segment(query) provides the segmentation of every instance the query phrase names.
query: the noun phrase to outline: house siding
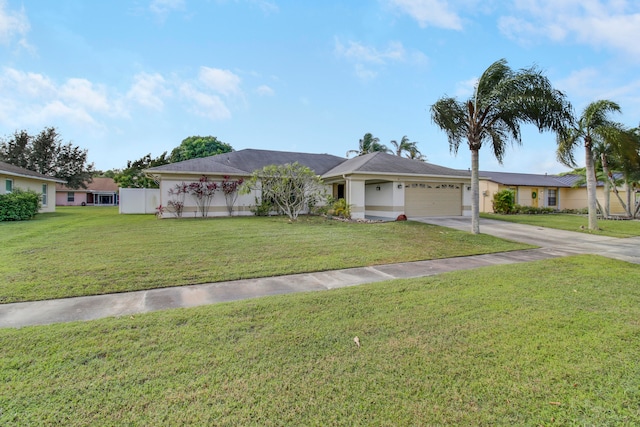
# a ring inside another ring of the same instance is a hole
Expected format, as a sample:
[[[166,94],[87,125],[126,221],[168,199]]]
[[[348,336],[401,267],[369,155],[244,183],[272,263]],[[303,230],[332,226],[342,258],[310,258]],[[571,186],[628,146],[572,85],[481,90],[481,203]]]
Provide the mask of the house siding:
[[[47,185],[47,195],[46,193],[47,204],[42,206],[39,211],[40,213],[51,212],[55,212],[55,182],[44,181],[39,179],[8,175],[0,172],[0,181],[2,184],[0,191],[3,195],[5,192],[5,183],[7,179],[13,180],[13,190],[19,189],[24,190],[30,190],[35,192],[38,194],[42,194],[43,189],[43,185]]]

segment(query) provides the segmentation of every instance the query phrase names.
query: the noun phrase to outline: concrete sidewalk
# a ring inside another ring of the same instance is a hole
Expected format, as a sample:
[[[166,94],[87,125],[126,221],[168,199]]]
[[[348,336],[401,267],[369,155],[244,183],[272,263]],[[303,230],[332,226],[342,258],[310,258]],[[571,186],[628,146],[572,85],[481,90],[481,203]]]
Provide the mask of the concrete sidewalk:
[[[490,265],[519,263],[583,253],[595,253],[640,264],[640,238],[618,239],[508,223],[482,219],[481,232],[512,240],[535,244],[542,247],[536,249],[436,260],[423,261],[283,276],[195,285],[122,293],[0,305],[0,327],[20,327],[127,315],[180,307],[188,307],[281,294],[333,289],[393,279],[423,277],[451,271],[471,269]],[[420,221],[466,230],[470,230],[470,218],[421,218]]]

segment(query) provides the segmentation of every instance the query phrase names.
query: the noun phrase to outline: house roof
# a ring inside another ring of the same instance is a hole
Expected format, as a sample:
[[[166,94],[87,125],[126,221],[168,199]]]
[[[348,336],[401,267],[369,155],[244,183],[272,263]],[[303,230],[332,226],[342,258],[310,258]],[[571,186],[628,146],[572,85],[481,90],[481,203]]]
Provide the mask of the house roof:
[[[192,159],[151,168],[145,171],[150,173],[164,172],[198,174],[239,175],[249,175],[254,171],[273,164],[288,164],[296,162],[313,170],[316,174],[321,175],[337,165],[345,161],[345,159],[334,155],[289,152],[252,149],[244,149],[237,151],[201,158]]]
[[[559,176],[551,175],[530,174],[501,172],[485,171],[479,171],[479,175],[481,178],[485,178],[503,185],[524,186],[557,187],[571,187],[574,180],[572,181],[567,179],[563,180]]]
[[[382,152],[374,152],[343,161],[343,162],[322,175],[325,178],[347,174],[360,173],[383,174],[412,175],[444,176],[459,177],[469,177],[469,172],[461,170],[453,169],[417,160],[407,158]]]
[[[62,184],[56,184],[56,191],[73,192],[85,192],[89,193],[104,192],[108,192],[112,193],[116,192],[120,189],[117,184],[112,178],[100,177],[92,178],[92,183],[84,183],[88,187],[85,189],[80,188],[78,189],[74,189]]]
[[[65,183],[66,181],[61,179],[41,174],[37,172],[33,171],[0,161],[0,173],[11,176],[30,178],[59,183]]]

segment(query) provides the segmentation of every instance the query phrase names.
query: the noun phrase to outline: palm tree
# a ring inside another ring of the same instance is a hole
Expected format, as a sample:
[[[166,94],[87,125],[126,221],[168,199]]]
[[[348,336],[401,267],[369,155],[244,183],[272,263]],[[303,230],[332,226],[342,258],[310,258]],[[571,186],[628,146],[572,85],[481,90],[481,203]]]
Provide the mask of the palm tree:
[[[572,151],[583,141],[585,152],[585,160],[588,208],[588,230],[598,230],[597,219],[596,177],[595,173],[594,150],[595,146],[599,144],[602,146],[606,145],[606,140],[619,130],[619,125],[608,118],[608,113],[622,111],[617,103],[606,100],[599,100],[589,104],[575,123],[567,132],[558,136],[558,143],[557,156],[559,161],[572,168],[576,163]]]
[[[427,157],[420,152],[417,148],[418,147],[411,147],[406,157],[410,159],[418,160],[423,162],[427,162]]]
[[[442,97],[431,108],[431,115],[433,122],[446,132],[451,150],[456,155],[462,141],[466,139],[471,153],[471,187],[472,233],[479,234],[479,152],[484,142],[491,144],[492,151],[497,160],[502,164],[507,142],[521,143],[520,125],[524,123],[534,124],[540,131],[548,130],[563,133],[572,119],[571,108],[563,93],[554,89],[547,78],[535,67],[514,71],[508,66],[506,60],[502,59],[495,62],[486,69],[476,84],[473,96],[464,103],[450,97]]]
[[[375,137],[370,133],[366,133],[363,138],[359,140],[359,150],[350,150],[346,152],[346,157],[350,157],[350,154],[354,154],[358,156],[375,152],[389,152],[389,149],[383,144],[381,144],[379,138]]]

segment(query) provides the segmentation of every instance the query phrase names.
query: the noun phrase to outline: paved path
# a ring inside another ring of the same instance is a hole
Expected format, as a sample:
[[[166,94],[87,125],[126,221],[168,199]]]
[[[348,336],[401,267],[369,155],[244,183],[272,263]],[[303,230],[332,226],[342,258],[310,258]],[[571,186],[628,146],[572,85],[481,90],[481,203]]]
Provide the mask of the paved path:
[[[0,305],[0,327],[20,327],[134,314],[179,307],[192,307],[214,303],[246,299],[270,295],[332,289],[401,278],[423,277],[456,270],[462,270],[491,265],[518,263],[584,253],[595,253],[635,263],[640,264],[640,238],[618,239],[490,220],[481,219],[481,232],[511,240],[534,244],[541,247],[537,249],[445,259],[414,262],[302,274],[167,288],[114,294]],[[470,231],[470,218],[456,217],[420,218],[416,220]]]

